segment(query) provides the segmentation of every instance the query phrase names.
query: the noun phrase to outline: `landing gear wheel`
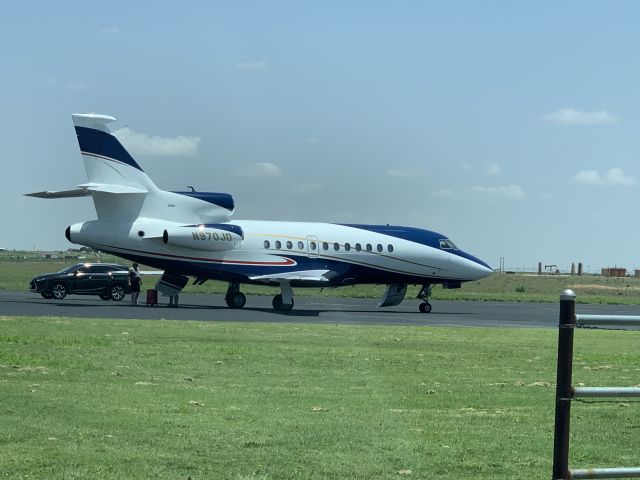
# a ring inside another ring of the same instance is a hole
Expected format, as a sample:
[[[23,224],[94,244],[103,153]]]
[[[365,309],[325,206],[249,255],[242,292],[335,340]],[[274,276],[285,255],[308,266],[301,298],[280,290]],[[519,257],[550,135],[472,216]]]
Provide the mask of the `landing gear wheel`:
[[[53,298],[53,293],[51,292],[41,292],[41,296],[45,299],[49,299]]]
[[[420,312],[425,313],[430,313],[432,309],[432,307],[430,303],[428,302],[424,302],[420,304],[419,307]]]
[[[126,294],[126,292],[124,287],[125,286],[118,284],[111,286],[110,293],[110,297],[115,301],[120,301],[124,299]]]
[[[57,300],[61,300],[65,298],[67,294],[67,289],[64,283],[55,283],[52,288],[52,296]]]
[[[111,295],[108,293],[104,293],[99,295],[99,298],[106,301],[111,299]]]
[[[294,305],[293,298],[291,304],[284,304],[282,298],[282,294],[278,294],[274,296],[272,303],[274,310],[281,312],[287,312],[292,310]]]
[[[229,308],[234,309],[239,309],[244,307],[246,303],[246,295],[241,292],[235,292],[228,295],[224,298]]]

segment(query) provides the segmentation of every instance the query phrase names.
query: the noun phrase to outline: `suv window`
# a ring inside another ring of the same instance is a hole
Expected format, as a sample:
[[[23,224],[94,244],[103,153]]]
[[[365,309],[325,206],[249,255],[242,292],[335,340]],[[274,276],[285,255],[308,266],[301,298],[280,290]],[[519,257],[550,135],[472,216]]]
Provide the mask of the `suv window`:
[[[89,269],[94,273],[106,273],[110,272],[114,270],[114,267],[105,265],[94,265]]]

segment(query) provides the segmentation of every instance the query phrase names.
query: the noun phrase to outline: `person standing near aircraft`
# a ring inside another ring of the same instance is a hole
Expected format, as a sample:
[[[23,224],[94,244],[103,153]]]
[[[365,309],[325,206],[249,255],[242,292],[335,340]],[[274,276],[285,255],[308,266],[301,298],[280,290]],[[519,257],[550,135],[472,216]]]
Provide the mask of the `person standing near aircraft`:
[[[138,298],[141,290],[141,276],[139,272],[137,263],[133,263],[132,267],[129,270],[129,280],[131,288],[131,305],[137,305]]]

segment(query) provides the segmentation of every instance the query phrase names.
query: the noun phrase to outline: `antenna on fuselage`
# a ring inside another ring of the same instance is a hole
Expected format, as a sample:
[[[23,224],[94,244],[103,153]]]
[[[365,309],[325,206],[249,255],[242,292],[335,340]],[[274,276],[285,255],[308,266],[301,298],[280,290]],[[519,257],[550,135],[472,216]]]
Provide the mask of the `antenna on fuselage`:
[[[193,186],[187,186],[187,188],[190,188],[192,192],[192,193],[197,191],[195,189]]]

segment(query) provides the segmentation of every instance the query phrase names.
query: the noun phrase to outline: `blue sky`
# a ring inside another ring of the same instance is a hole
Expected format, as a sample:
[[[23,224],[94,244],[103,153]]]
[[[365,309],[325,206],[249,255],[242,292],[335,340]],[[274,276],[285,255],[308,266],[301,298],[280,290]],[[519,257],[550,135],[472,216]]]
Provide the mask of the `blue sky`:
[[[640,34],[640,6],[633,2],[288,2],[17,2],[4,6],[0,32],[3,164],[1,199],[4,206],[0,245],[5,248],[68,248],[63,232],[66,225],[96,217],[89,199],[47,201],[22,197],[28,191],[72,188],[85,179],[70,116],[72,112],[98,112],[116,116],[118,135],[158,186],[176,191],[193,184],[198,190],[231,192],[237,200],[235,218],[405,224],[441,231],[468,250],[496,267],[501,256],[509,268],[534,267],[538,261],[567,268],[579,260],[592,270],[611,265],[640,268],[635,213],[639,197],[639,132]]]

